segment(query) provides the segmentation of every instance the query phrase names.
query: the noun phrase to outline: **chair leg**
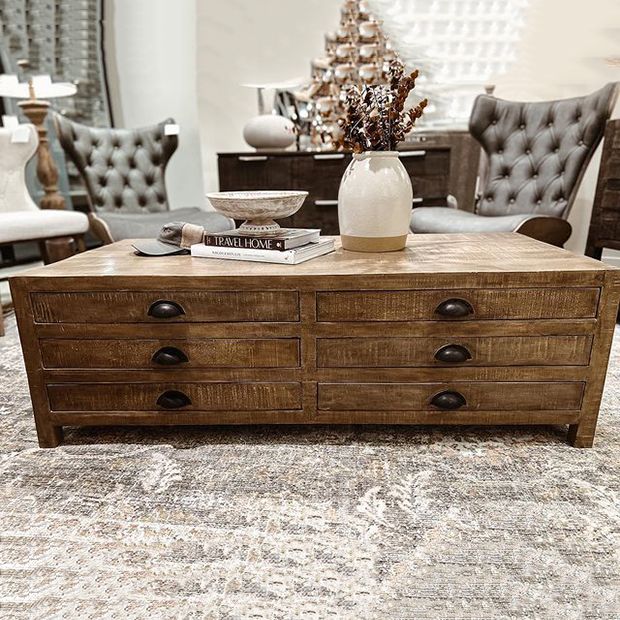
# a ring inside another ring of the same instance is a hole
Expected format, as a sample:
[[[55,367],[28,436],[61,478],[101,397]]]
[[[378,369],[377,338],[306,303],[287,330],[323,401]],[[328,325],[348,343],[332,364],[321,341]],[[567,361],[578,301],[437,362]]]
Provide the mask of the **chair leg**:
[[[84,237],[83,235],[76,235],[75,238],[78,252],[83,252],[87,250],[85,242]]]
[[[15,254],[13,245],[9,244],[10,245],[4,245],[0,248],[0,252],[1,262],[4,263],[6,262],[11,264],[15,262]]]
[[[40,241],[40,245],[42,257],[45,264],[54,263],[74,255],[77,249],[76,237],[70,236],[65,237],[58,237],[47,239]]]
[[[603,247],[598,247],[593,244],[588,243],[586,246],[585,253],[586,256],[597,259],[597,260],[601,260],[603,251]]]

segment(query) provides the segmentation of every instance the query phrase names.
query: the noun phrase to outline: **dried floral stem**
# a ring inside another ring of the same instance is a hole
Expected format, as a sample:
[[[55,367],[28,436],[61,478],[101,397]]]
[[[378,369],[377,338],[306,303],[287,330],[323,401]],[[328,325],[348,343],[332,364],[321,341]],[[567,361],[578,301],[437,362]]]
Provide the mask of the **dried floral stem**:
[[[355,86],[350,87],[346,92],[344,98],[345,116],[340,125],[344,131],[343,146],[351,149],[355,152],[393,150],[414,127],[416,120],[420,118],[428,102],[425,98],[415,107],[405,111],[406,100],[413,89],[418,75],[417,70],[405,76],[404,65],[400,60],[392,60],[388,73],[389,81],[388,85]]]

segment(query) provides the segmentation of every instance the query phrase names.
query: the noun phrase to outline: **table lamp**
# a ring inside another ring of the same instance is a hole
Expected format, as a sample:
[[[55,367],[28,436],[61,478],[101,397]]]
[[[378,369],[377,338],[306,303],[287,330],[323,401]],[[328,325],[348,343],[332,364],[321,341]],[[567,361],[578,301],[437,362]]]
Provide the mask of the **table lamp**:
[[[16,75],[0,75],[0,97],[7,97],[21,99],[18,104],[28,118],[36,128],[39,139],[36,173],[45,193],[40,202],[40,208],[45,209],[65,209],[65,200],[58,192],[58,171],[55,165],[49,149],[47,133],[44,123],[50,103],[47,99],[71,96],[77,92],[76,86],[71,83],[53,83],[49,75],[34,76],[27,82],[20,83]]]

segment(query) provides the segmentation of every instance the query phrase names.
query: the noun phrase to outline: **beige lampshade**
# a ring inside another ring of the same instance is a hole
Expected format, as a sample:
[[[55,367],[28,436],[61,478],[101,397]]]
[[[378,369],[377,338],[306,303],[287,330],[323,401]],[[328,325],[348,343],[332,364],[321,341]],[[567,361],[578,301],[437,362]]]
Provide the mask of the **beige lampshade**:
[[[76,94],[77,89],[74,84],[67,82],[52,82],[50,75],[40,75],[32,77],[32,86],[36,99],[48,99],[71,96]],[[20,99],[29,99],[31,96],[29,82],[19,82],[16,75],[4,74],[0,76],[0,97],[8,97]]]

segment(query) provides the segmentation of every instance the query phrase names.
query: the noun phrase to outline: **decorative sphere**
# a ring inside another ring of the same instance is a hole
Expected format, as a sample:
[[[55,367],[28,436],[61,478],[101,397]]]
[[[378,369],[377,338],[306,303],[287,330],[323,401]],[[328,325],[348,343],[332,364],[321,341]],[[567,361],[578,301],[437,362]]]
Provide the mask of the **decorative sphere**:
[[[294,143],[295,139],[295,125],[288,119],[280,115],[268,114],[257,116],[249,120],[244,127],[243,134],[245,141],[252,147],[258,150],[269,149],[283,149]]]

